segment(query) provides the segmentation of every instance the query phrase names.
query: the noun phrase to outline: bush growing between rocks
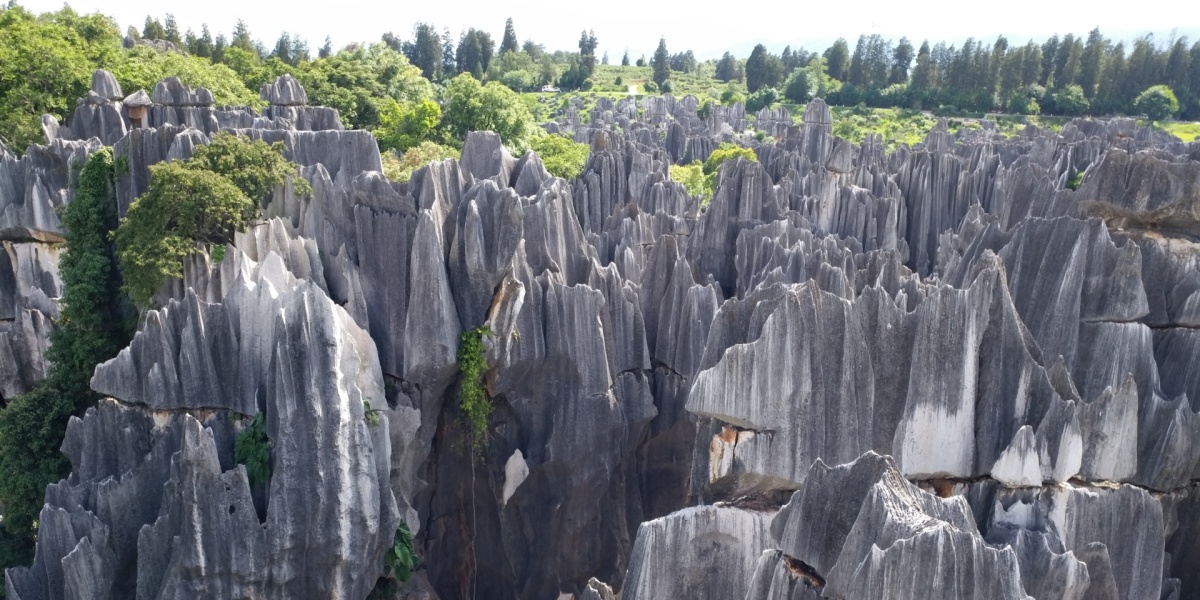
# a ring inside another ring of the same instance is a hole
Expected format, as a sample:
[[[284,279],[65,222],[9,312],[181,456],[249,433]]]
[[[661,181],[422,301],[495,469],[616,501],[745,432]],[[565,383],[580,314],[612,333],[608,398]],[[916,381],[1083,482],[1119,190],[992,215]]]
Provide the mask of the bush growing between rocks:
[[[387,152],[382,155],[383,172],[386,178],[402,183],[410,180],[414,172],[434,161],[438,161],[450,158],[458,159],[460,155],[459,151],[451,147],[442,145],[429,141],[424,141],[402,153]]]
[[[590,148],[587,144],[578,143],[562,135],[550,134],[535,137],[531,144],[532,148],[542,160],[543,165],[551,175],[569,180],[576,178],[581,174],[587,159]]]
[[[518,95],[500,83],[494,82],[482,84],[468,73],[463,73],[454,78],[446,88],[442,119],[443,125],[455,143],[461,144],[468,132],[475,130],[488,130],[497,133],[508,147],[520,151],[526,149],[534,127],[532,115]]]
[[[426,99],[401,104],[390,98],[383,102],[379,112],[380,126],[373,131],[381,150],[396,150],[405,151],[433,137],[442,118],[441,108],[434,101]]]
[[[184,162],[161,163],[150,167],[151,179],[148,191],[133,202],[115,234],[121,271],[125,281],[123,289],[139,307],[148,308],[155,294],[167,279],[182,277],[183,260],[198,249],[198,244],[219,245],[232,242],[233,235],[258,215],[260,205],[268,199],[275,187],[290,182],[301,195],[311,193],[311,187],[298,174],[296,165],[282,157],[282,144],[272,146],[260,141],[249,141],[227,133],[215,135],[212,144],[198,148],[193,158]]]

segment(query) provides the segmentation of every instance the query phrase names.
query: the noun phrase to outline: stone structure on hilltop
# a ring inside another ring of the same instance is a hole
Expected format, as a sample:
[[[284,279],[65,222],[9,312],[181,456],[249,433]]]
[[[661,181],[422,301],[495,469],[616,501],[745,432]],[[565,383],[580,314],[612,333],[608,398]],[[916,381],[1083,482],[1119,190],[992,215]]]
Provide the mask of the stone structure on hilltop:
[[[63,448],[73,467],[70,477],[47,488],[35,564],[6,572],[7,598],[367,597],[401,520],[413,530],[422,565],[405,589],[412,597],[575,598],[947,598],[1200,598],[1200,278],[1200,161],[1200,148],[1124,121],[1073,121],[1059,133],[1032,127],[1008,140],[991,128],[953,132],[942,122],[919,144],[887,153],[876,135],[858,144],[833,136],[829,108],[816,99],[794,125],[786,111],[759,111],[777,139],[764,145],[746,134],[744,107],[716,107],[702,120],[694,97],[599,102],[585,125],[577,103],[546,127],[592,145],[583,174],[573,182],[551,177],[533,153],[514,158],[493,133],[470,133],[461,159],[431,163],[403,185],[385,180],[373,137],[343,129],[335,111],[308,106],[305,91],[289,76],[263,87],[264,111],[213,108],[210,94],[169,79],[125,99],[109,75],[99,72],[69,126],[46,121],[47,142],[18,157],[0,147],[0,369],[6,398],[27,389],[44,374],[43,352],[61,291],[56,251],[63,232],[52,209],[71,201],[71,164],[108,143],[130,166],[117,185],[121,211],[147,188],[150,164],[189,156],[221,129],[282,144],[314,191],[276,190],[261,223],[237,235],[220,264],[195,254],[126,350],[94,371],[92,387],[109,397],[70,424]],[[459,403],[459,336],[485,325],[486,390],[494,408],[482,453],[472,452]],[[748,144],[759,161],[726,161],[707,206],[669,178],[669,165],[704,159],[724,140]],[[272,444],[272,476],[255,484],[233,459],[234,438],[260,413]]]

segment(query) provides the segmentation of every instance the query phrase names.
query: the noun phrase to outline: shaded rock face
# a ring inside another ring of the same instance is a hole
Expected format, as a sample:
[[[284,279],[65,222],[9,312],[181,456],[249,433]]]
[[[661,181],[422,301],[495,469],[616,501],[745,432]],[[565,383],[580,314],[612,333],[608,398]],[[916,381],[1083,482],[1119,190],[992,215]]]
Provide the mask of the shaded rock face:
[[[814,100],[796,125],[785,112],[760,113],[778,140],[769,146],[748,140],[743,106],[719,107],[700,120],[695,97],[605,101],[583,125],[578,104],[546,126],[592,145],[583,173],[573,182],[551,177],[534,153],[515,158],[490,131],[468,134],[460,161],[432,162],[403,186],[385,180],[375,139],[313,106],[292,77],[263,86],[264,112],[212,108],[203,93],[165,80],[150,97],[122,100],[152,116],[115,143],[131,167],[117,184],[121,212],[147,187],[149,165],[188,157],[222,128],[282,145],[314,190],[309,197],[281,187],[264,209],[265,221],[238,235],[220,264],[194,255],[120,355],[96,369],[91,385],[111,398],[72,423],[65,444],[73,475],[48,488],[36,563],[5,575],[10,597],[367,597],[400,519],[414,531],[421,562],[413,597],[540,598],[553,597],[874,598],[1156,598],[1193,589],[1200,445],[1197,248],[1190,239],[1194,149],[1120,123],[1072,122],[1060,135],[1033,127],[1007,141],[990,129],[953,134],[941,123],[922,144],[885,153],[881,137],[856,143],[833,136],[829,107]],[[25,208],[69,201],[68,171],[54,158],[97,146],[61,138],[18,159],[0,150],[0,181],[12,249],[0,277],[0,317],[22,335],[0,333],[0,367],[35,382],[38,367],[16,358],[49,327],[58,290],[42,245],[62,234]],[[724,163],[713,200],[703,207],[669,176],[669,165],[701,158],[731,139],[751,144],[759,160]],[[271,483],[252,486],[231,449],[248,416],[262,413],[273,445]],[[484,431],[470,432],[460,401],[463,385],[482,385],[493,410]],[[462,333],[482,327],[482,381],[464,383],[458,362]],[[1087,172],[1078,192],[1065,188],[1076,172]]]

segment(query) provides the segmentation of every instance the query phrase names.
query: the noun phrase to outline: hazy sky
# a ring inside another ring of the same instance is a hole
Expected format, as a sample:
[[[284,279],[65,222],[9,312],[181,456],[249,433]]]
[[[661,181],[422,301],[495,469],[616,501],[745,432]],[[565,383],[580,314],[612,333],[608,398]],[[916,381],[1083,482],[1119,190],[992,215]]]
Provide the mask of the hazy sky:
[[[1200,9],[1190,0],[1093,1],[1088,3],[1038,0],[1009,0],[989,2],[938,0],[907,2],[872,0],[800,2],[667,2],[612,0],[598,2],[531,0],[500,2],[495,0],[370,2],[365,0],[338,0],[334,2],[216,0],[177,2],[157,0],[75,0],[69,4],[79,12],[99,11],[114,17],[123,29],[132,23],[140,29],[147,14],[161,18],[170,11],[183,31],[207,23],[213,34],[230,32],[238,17],[245,20],[254,36],[271,47],[282,31],[295,32],[308,39],[314,54],[328,34],[337,48],[354,41],[376,41],[387,30],[408,38],[414,22],[425,21],[450,29],[455,38],[465,28],[474,27],[490,31],[498,45],[506,18],[512,17],[519,40],[533,39],[551,49],[576,49],[581,30],[594,29],[602,53],[606,51],[615,63],[627,48],[632,59],[652,53],[660,37],[665,37],[671,53],[692,48],[700,59],[715,57],[728,49],[743,57],[759,41],[778,53],[786,44],[820,51],[840,35],[854,43],[858,35],[876,33],[895,39],[906,35],[917,45],[924,39],[958,42],[970,36],[992,42],[999,33],[1007,36],[1011,45],[1060,33],[1084,34],[1097,25],[1111,39],[1131,39],[1151,31],[1164,40],[1174,34],[1200,38]],[[62,0],[18,0],[19,4],[35,12],[59,9]]]

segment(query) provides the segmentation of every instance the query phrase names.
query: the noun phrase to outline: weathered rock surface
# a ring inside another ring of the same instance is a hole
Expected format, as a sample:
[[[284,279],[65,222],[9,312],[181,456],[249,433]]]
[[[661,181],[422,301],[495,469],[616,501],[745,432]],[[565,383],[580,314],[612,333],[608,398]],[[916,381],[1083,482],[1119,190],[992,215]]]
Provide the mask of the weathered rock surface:
[[[194,255],[122,354],[96,369],[92,386],[113,397],[72,422],[63,447],[75,470],[47,491],[36,563],[7,573],[9,597],[367,597],[400,518],[414,530],[421,565],[409,589],[414,597],[541,598],[554,597],[889,598],[1196,598],[1197,481],[1200,475],[1200,314],[1194,148],[1126,122],[1073,121],[1057,134],[1031,126],[1007,141],[991,126],[952,133],[943,121],[919,144],[885,152],[884,139],[840,140],[825,102],[812,101],[796,125],[785,111],[762,111],[755,120],[777,139],[764,145],[747,133],[744,106],[716,107],[702,120],[695,97],[599,100],[585,121],[583,101],[573,101],[546,127],[592,146],[582,176],[570,182],[550,176],[535,153],[514,158],[494,133],[470,133],[460,161],[432,162],[404,185],[385,180],[376,141],[365,131],[343,131],[335,110],[308,106],[305,91],[289,75],[263,86],[267,109],[214,108],[211,95],[170,80],[123,99],[102,72],[69,126],[44,121],[49,143],[18,157],[0,148],[0,240],[0,369],[6,398],[37,381],[59,291],[51,245],[63,235],[52,209],[70,201],[70,164],[109,142],[131,167],[117,182],[120,211],[147,188],[150,164],[187,158],[221,129],[282,144],[314,193],[279,188],[265,208],[265,221],[237,235],[220,264]],[[470,433],[459,402],[461,333],[483,326],[483,387],[493,410],[484,431]],[[724,163],[714,198],[704,207],[670,176],[669,165],[703,159],[726,140],[750,145],[759,160]],[[272,483],[253,486],[233,460],[233,440],[247,423],[236,415],[264,414],[272,446]]]

